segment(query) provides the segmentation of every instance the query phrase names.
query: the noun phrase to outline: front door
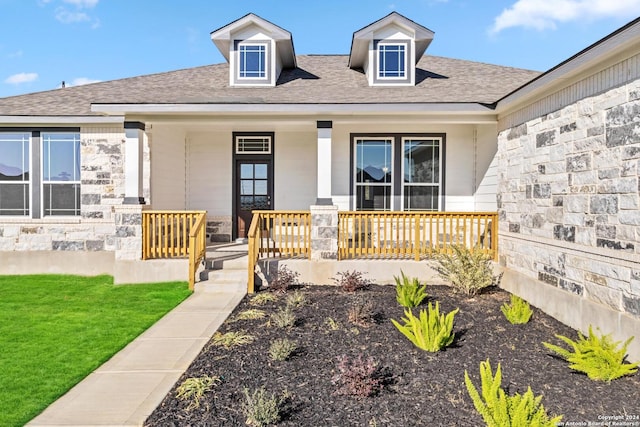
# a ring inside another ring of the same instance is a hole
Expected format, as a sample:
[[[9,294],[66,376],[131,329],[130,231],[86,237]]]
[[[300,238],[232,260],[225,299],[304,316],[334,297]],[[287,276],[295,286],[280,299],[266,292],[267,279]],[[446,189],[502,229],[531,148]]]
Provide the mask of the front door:
[[[235,194],[236,230],[238,239],[247,237],[248,232],[251,222],[253,210],[268,210],[272,209],[273,184],[273,178],[272,163],[271,159],[236,159],[236,177]]]

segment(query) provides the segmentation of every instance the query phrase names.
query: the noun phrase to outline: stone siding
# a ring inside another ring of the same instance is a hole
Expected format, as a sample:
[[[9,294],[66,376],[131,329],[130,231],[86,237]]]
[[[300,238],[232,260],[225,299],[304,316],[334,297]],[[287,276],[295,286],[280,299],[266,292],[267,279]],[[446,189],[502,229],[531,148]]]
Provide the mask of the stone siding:
[[[498,135],[498,207],[500,219],[500,260],[503,265],[546,283],[629,314],[640,317],[640,204],[639,196],[640,146],[640,79],[596,96],[586,98],[559,110],[503,131]]]
[[[232,236],[232,218],[229,216],[208,216],[206,224],[207,241],[211,243],[224,242],[231,242]]]

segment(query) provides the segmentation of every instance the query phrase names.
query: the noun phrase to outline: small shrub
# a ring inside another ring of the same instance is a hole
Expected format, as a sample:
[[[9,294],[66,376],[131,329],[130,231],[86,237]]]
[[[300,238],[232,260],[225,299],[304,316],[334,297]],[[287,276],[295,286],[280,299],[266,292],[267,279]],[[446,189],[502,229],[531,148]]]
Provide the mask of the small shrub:
[[[264,292],[260,293],[259,293],[252,297],[250,301],[250,305],[256,305],[261,306],[269,302],[274,302],[278,300],[277,296],[272,293]]]
[[[465,369],[465,383],[467,390],[473,401],[475,407],[482,417],[488,427],[519,426],[556,427],[563,417],[558,415],[550,420],[544,407],[541,403],[542,396],[535,397],[530,387],[523,395],[517,393],[512,396],[507,395],[501,387],[501,367],[499,363],[494,377],[489,361],[480,362],[481,394],[475,387]]]
[[[426,285],[421,285],[418,278],[408,279],[401,270],[401,277],[394,276],[396,284],[396,297],[397,301],[401,306],[410,308],[418,306],[427,296],[426,289]]]
[[[349,309],[348,314],[348,318],[351,323],[364,327],[368,327],[373,323],[374,317],[374,304],[372,300],[363,298],[359,298],[353,302]]]
[[[198,408],[205,393],[209,391],[221,381],[220,377],[203,375],[202,377],[192,377],[184,380],[177,389],[176,397],[180,400],[190,400],[190,402],[186,409],[188,411],[195,408]]]
[[[531,309],[529,304],[521,298],[515,295],[511,294],[510,299],[510,304],[505,303],[501,306],[501,310],[505,316],[508,321],[512,324],[526,324],[530,319],[533,313]]]
[[[341,289],[342,291],[351,293],[368,288],[369,283],[366,279],[362,278],[364,273],[354,270],[355,271],[350,271],[346,271],[337,273],[337,276],[332,279]]]
[[[248,309],[241,312],[236,315],[234,320],[238,321],[241,320],[255,320],[265,318],[266,314],[263,310],[255,309]]]
[[[306,303],[306,297],[303,293],[299,291],[296,291],[291,294],[288,295],[286,299],[286,305],[293,308],[299,308],[305,305]]]
[[[570,363],[569,367],[574,370],[585,373],[592,380],[609,382],[620,377],[636,373],[638,369],[638,363],[625,363],[627,348],[634,336],[625,341],[622,347],[618,349],[619,342],[612,342],[610,335],[595,336],[590,325],[588,338],[578,332],[579,338],[577,342],[561,335],[554,335],[572,347],[573,351],[548,343],[542,343],[545,347],[559,355]]]
[[[277,339],[272,342],[269,348],[269,355],[272,360],[277,361],[283,361],[287,360],[290,356],[294,354],[297,349],[297,343],[294,341],[284,338],[286,339]]]
[[[356,358],[352,359],[345,355],[337,357],[337,368],[338,372],[332,379],[333,384],[337,386],[336,394],[353,396],[359,398],[369,397],[374,395],[380,391],[383,385],[383,379],[378,369],[378,365],[372,357],[365,359],[360,355]]]
[[[452,331],[453,327],[455,314],[460,310],[457,308],[446,315],[439,313],[439,304],[436,300],[435,307],[432,307],[431,303],[428,304],[428,309],[420,311],[419,318],[414,316],[410,309],[404,311],[406,318],[402,318],[404,325],[393,319],[390,320],[398,330],[404,335],[417,347],[425,351],[436,352],[449,345],[453,342],[455,335]]]
[[[464,293],[469,296],[473,296],[479,293],[485,288],[491,286],[495,280],[490,256],[484,252],[480,246],[476,246],[471,250],[461,245],[452,245],[452,254],[442,252],[437,254],[435,258],[437,262],[436,270],[441,277],[450,282],[455,291]]]
[[[270,324],[274,325],[281,328],[292,327],[296,324],[296,316],[291,307],[287,306],[285,308],[281,308],[271,315],[270,320]]]
[[[233,347],[251,343],[255,340],[254,336],[246,334],[242,332],[230,332],[224,333],[216,332],[213,337],[212,344],[218,346],[222,346],[228,349]]]
[[[269,284],[269,289],[275,292],[281,293],[285,293],[291,288],[297,285],[298,283],[297,279],[300,273],[290,270],[287,266],[283,265],[278,268]]]
[[[324,323],[327,325],[330,330],[335,331],[340,329],[341,327],[340,323],[334,319],[330,317],[326,319]]]
[[[259,427],[277,423],[280,419],[281,415],[281,408],[283,404],[290,396],[286,392],[280,397],[267,393],[264,387],[260,387],[252,392],[251,394],[247,388],[242,389],[246,399],[242,406],[242,410],[246,418],[246,424],[250,426]]]

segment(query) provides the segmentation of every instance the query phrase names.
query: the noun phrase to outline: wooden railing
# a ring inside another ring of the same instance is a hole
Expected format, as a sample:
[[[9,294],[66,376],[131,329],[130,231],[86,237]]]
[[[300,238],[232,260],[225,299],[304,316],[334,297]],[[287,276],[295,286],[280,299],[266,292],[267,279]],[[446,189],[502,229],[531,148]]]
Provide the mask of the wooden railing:
[[[281,257],[301,257],[308,258],[310,254],[310,232],[311,228],[309,211],[281,211],[264,210],[254,211],[248,234],[248,293],[254,293],[255,268],[260,258]]]
[[[206,248],[206,211],[143,211],[142,217],[143,239],[142,259],[175,258],[189,257],[189,285],[192,290],[195,280],[195,272],[197,265],[205,256]]]
[[[396,212],[359,211],[355,212],[339,212],[338,231],[338,259],[361,258],[413,258],[417,260],[429,256],[436,251],[447,251],[453,245],[463,245],[467,247],[481,246],[493,259],[497,259],[497,213],[491,212]]]

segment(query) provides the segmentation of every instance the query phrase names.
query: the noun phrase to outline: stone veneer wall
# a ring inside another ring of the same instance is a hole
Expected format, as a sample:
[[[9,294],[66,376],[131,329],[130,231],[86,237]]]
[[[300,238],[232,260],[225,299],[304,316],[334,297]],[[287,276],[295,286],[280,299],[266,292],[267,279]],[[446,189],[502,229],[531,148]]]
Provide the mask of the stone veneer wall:
[[[207,221],[206,230],[208,242],[212,243],[219,242],[230,242],[232,237],[232,218],[229,216],[208,216]]]
[[[81,132],[81,217],[51,217],[40,219],[0,218],[0,251],[115,251],[118,245],[114,213],[117,206],[121,206],[124,196],[124,130],[120,127],[82,127]]]
[[[502,265],[553,286],[635,317],[640,317],[640,202],[639,198],[640,150],[640,79],[600,94],[587,98],[554,112],[500,132],[498,139],[498,205],[500,220],[500,261]]]

